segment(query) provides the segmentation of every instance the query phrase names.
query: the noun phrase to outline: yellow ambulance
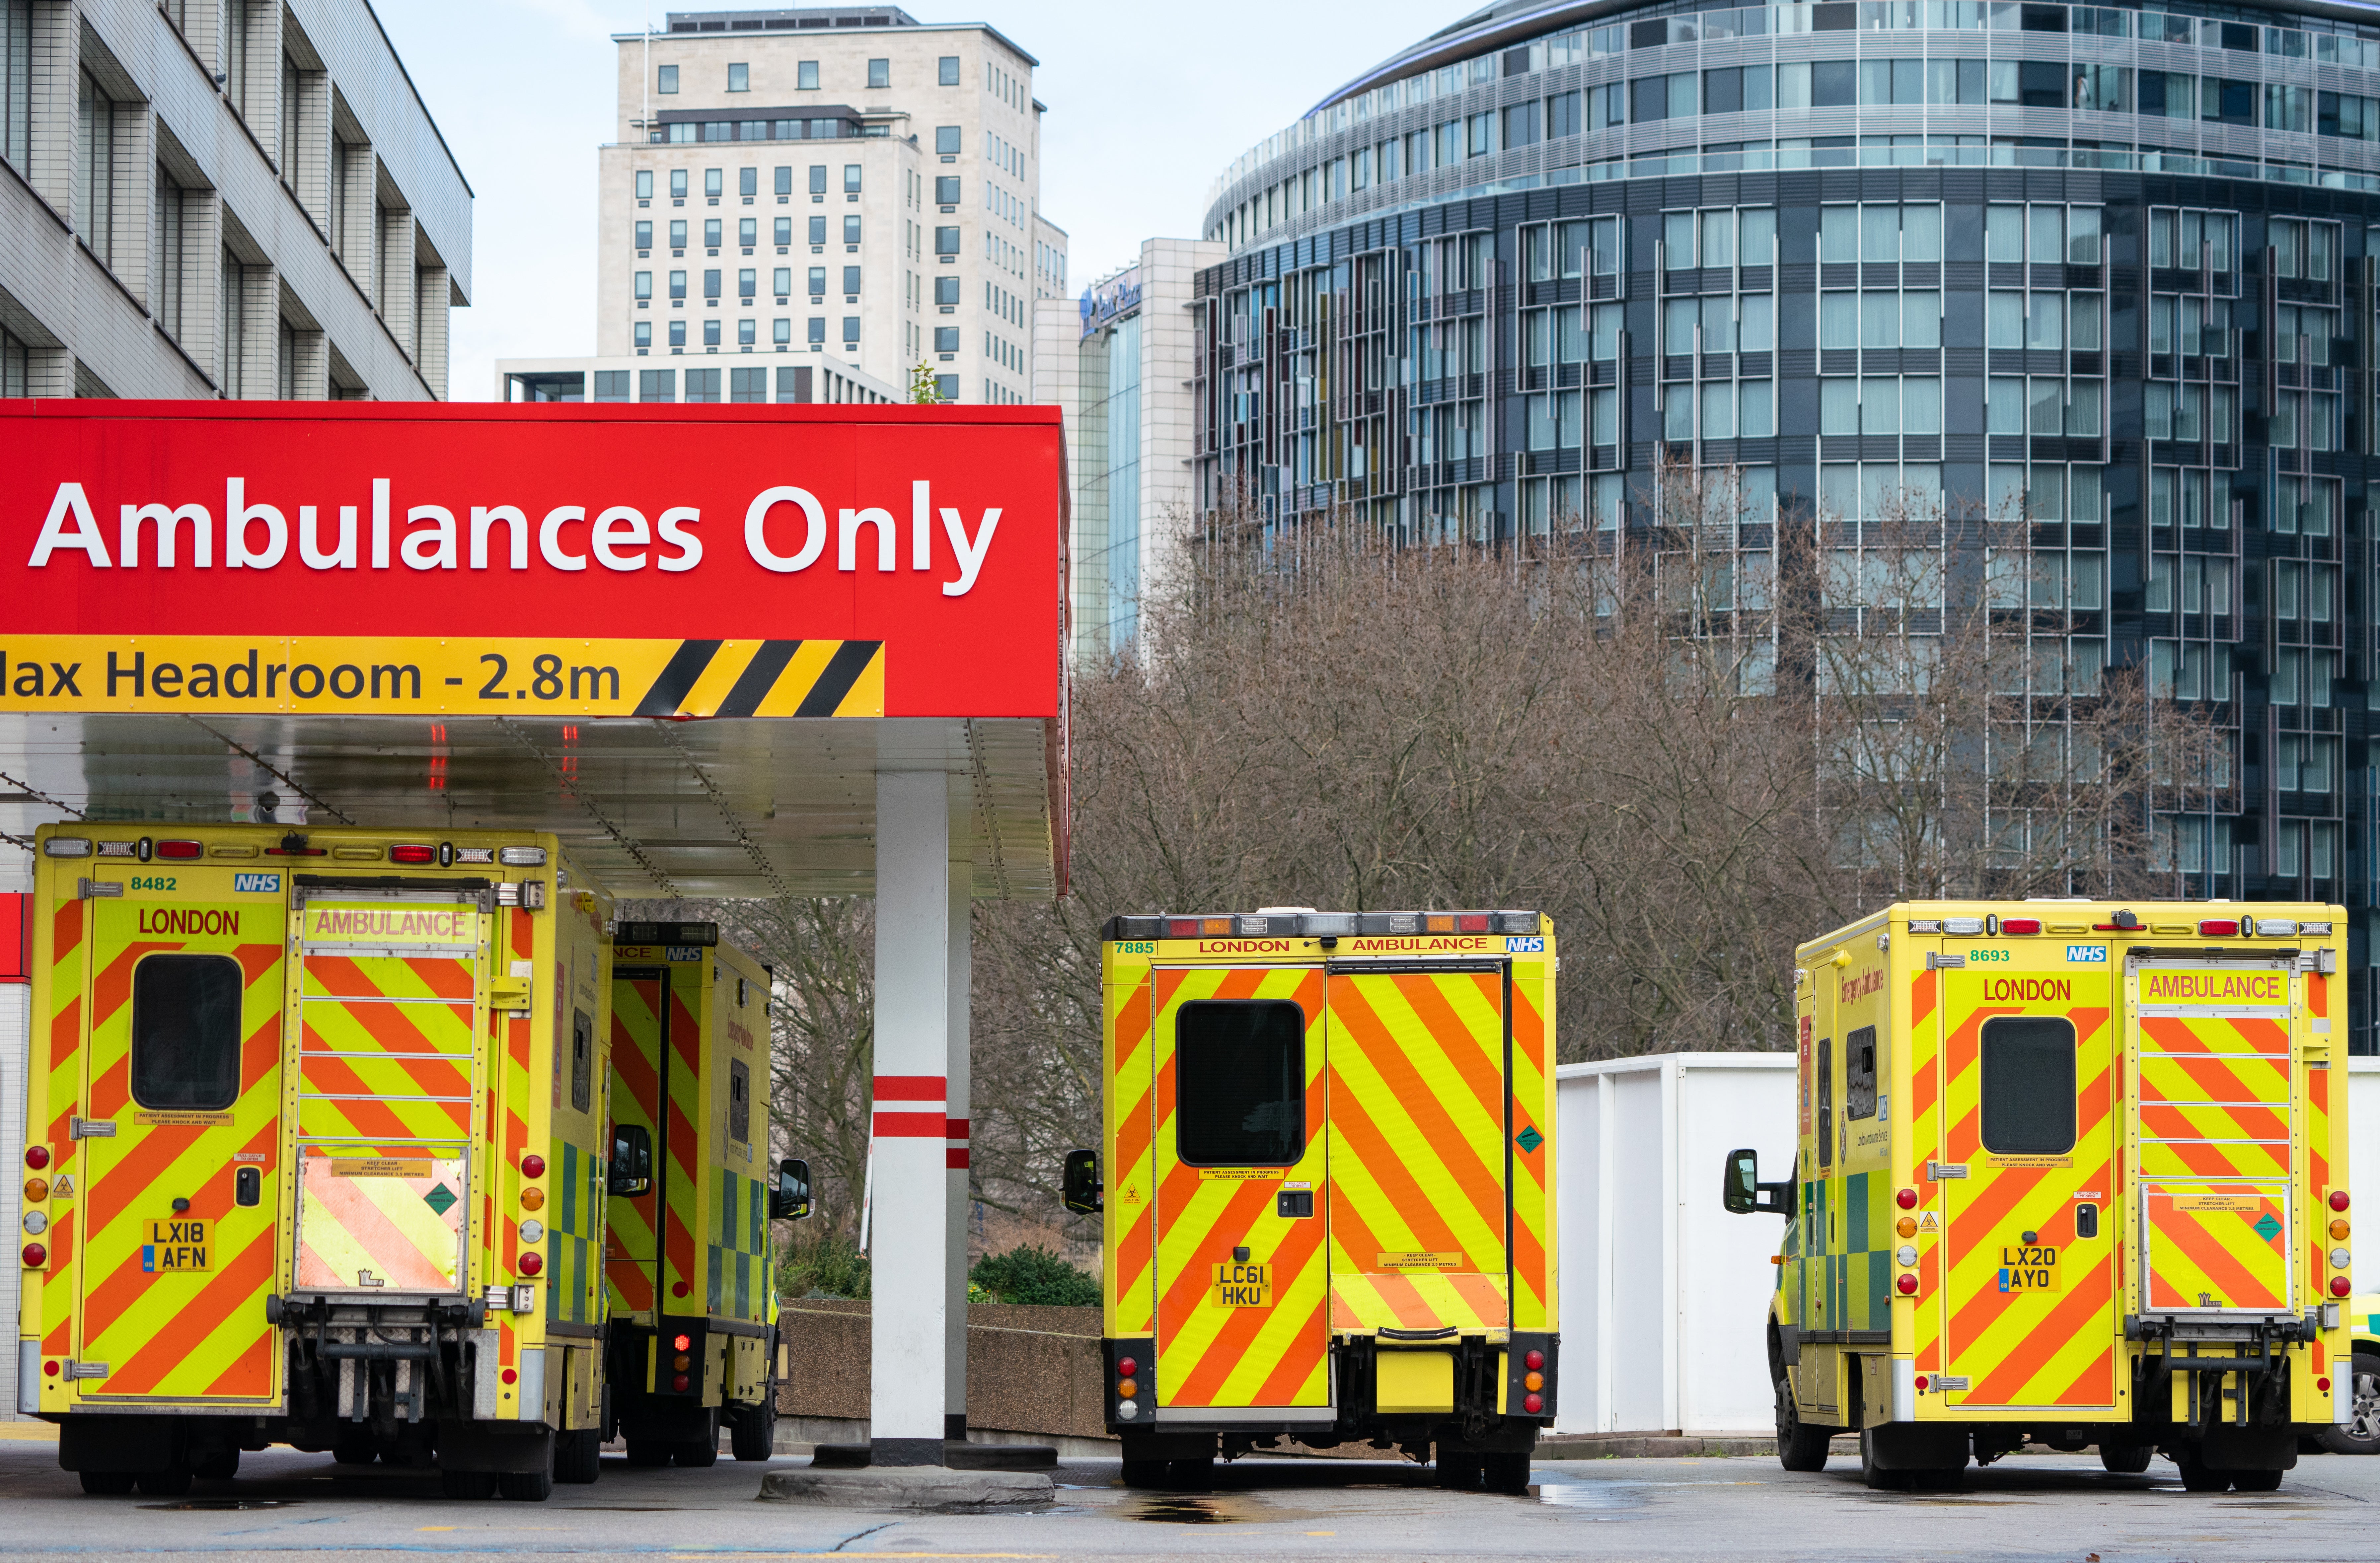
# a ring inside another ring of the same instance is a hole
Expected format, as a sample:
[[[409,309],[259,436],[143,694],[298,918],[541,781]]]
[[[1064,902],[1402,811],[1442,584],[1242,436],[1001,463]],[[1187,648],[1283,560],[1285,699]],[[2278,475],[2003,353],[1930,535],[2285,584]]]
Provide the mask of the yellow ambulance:
[[[25,1168],[18,1409],[58,1424],[60,1460],[92,1493],[179,1494],[194,1476],[230,1476],[242,1451],[276,1444],[439,1465],[449,1495],[544,1498],[554,1480],[593,1481],[600,1440],[610,900],[549,834],[82,822],[42,827],[35,835],[33,1034]]]
[[[707,1466],[715,1462],[722,1421],[738,1460],[770,1459],[775,1419],[776,1301],[771,1221],[808,1215],[808,1167],[795,1158],[769,1169],[770,974],[747,953],[721,942],[714,922],[625,922],[616,926],[613,953],[611,1058],[615,1164],[628,1169],[611,1199],[604,1266],[613,1426],[624,1440],[631,1465]]]
[[[1196,1485],[1223,1459],[1290,1440],[1314,1447],[1374,1441],[1436,1462],[1448,1487],[1524,1488],[1535,1438],[1554,1416],[1559,1381],[1552,1218],[1555,941],[1548,919],[1522,911],[1336,913],[1272,908],[1250,914],[1112,917],[1103,931],[1105,1118],[1103,1145],[1069,1154],[1065,1200],[1075,1210],[1104,1209],[1105,1424],[1122,1441],[1124,1480],[1135,1485]]]
[[[2272,1491],[2308,1438],[2350,1424],[2355,1390],[2348,1312],[2351,1267],[2346,1113],[2346,921],[2337,905],[2034,901],[1900,903],[1799,948],[1796,971],[1797,1161],[1782,1181],[1763,1182],[1752,1151],[1729,1156],[1726,1206],[1788,1218],[1767,1330],[1781,1460],[1790,1471],[1822,1468],[1831,1435],[1856,1431],[1868,1485],[1936,1484],[2031,1443],[2074,1451],[2095,1445],[2107,1471],[2140,1473],[2161,1452],[2192,1491]]]

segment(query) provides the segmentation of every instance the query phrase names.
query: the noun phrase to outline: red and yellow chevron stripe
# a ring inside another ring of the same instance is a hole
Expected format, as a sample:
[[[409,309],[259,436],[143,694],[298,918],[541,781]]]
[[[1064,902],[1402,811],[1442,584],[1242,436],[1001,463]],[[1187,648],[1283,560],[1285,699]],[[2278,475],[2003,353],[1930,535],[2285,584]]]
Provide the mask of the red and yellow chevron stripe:
[[[2214,1016],[2143,1015],[2139,1024],[2139,1060],[2141,1171],[2145,1177],[2289,1178],[2290,1083],[2288,1030],[2283,1020],[2258,1016]]]
[[[1927,1176],[1927,1163],[1944,1161],[1940,1105],[1940,1017],[1937,1001],[1937,974],[1930,968],[1916,974],[1910,989],[1909,1162],[1902,1173],[1906,1183],[1919,1192],[1917,1247],[1919,1289],[1912,1312],[1913,1334],[1907,1346],[1913,1353],[1915,1373],[1931,1376],[1941,1372],[1943,1309],[1941,1300],[1943,1184]]]
[[[1331,1326],[1335,1329],[1428,1328],[1447,1325],[1498,1329],[1510,1327],[1509,1262],[1506,1231],[1504,976],[1499,969],[1330,974],[1325,990],[1329,1016],[1330,1221]]]
[[[1326,1293],[1322,1210],[1305,1218],[1279,1215],[1278,1195],[1294,1184],[1319,1191],[1328,1167],[1324,1110],[1323,974],[1318,968],[1157,968],[1155,971],[1155,1224],[1156,1327],[1160,1404],[1175,1407],[1298,1407],[1328,1404]],[[1293,1002],[1303,1013],[1305,1118],[1301,1158],[1285,1169],[1197,1168],[1179,1160],[1174,1122],[1176,1025],[1184,1004],[1205,1000],[1269,1000]],[[1252,1264],[1268,1266],[1269,1288],[1261,1303],[1236,1300],[1255,1294],[1219,1283],[1219,1274],[1234,1264],[1233,1248],[1246,1247]]]
[[[611,1060],[615,1085],[612,1101],[612,1117],[616,1124],[643,1127],[657,1146],[660,1142],[661,1041],[663,979],[641,971],[615,977],[613,986]],[[655,1308],[656,1217],[661,1202],[658,1177],[652,1189],[638,1197],[609,1195],[605,1276],[612,1309],[625,1313],[649,1313]]]
[[[275,1397],[280,1367],[261,1302],[273,1282],[278,1227],[273,1201],[242,1207],[234,1201],[234,1168],[254,1163],[270,1175],[277,1145],[281,1086],[282,919],[277,909],[226,905],[205,923],[225,931],[142,934],[142,903],[115,899],[99,903],[91,929],[89,1042],[77,1060],[89,1071],[86,1116],[114,1123],[114,1135],[86,1141],[79,1209],[88,1235],[78,1260],[83,1315],[73,1354],[107,1368],[103,1379],[80,1381],[81,1399],[262,1403]],[[154,1023],[141,1012],[145,962],[192,957],[217,962],[239,982],[237,1075],[229,1106],[187,1109],[141,1101],[129,1072],[136,1027]],[[187,916],[175,926],[196,929],[202,919]]]
[[[2288,1189],[2282,1184],[2214,1183],[2182,1186],[2144,1181],[2141,1190],[2145,1237],[2147,1308],[2161,1312],[2209,1310],[2278,1311],[2291,1306]]]
[[[2103,1201],[2108,1189],[2118,1125],[2111,1010],[2104,974],[2063,978],[2070,999],[2002,1003],[1982,1001],[1990,979],[1979,973],[1959,973],[1944,979],[1946,1100],[1949,1157],[1969,1170],[1948,1187],[1944,1279],[1944,1372],[1969,1376],[1970,1387],[1948,1397],[1959,1406],[2113,1407],[2116,1396],[2115,1236],[2112,1223],[2087,1243],[2077,1237],[2074,1207],[2084,1190]],[[1982,1141],[1982,1040],[1986,1022],[2002,1015],[2057,1016],[2071,1024],[2075,1053],[2076,1114],[2070,1154],[2033,1157],[1996,1155]],[[2012,1249],[2054,1247],[2059,1254],[2056,1284],[2032,1291],[2011,1281]]]
[[[1511,1146],[1512,1273],[1511,1322],[1513,1328],[1545,1331],[1557,1326],[1552,1207],[1556,1149],[1552,1133],[1554,1047],[1549,960],[1517,960],[1512,963],[1511,995],[1511,1092],[1504,1136]]]
[[[1104,1092],[1108,1110],[1105,1234],[1109,1254],[1105,1332],[1110,1339],[1148,1337],[1153,1333],[1155,1296],[1153,1218],[1155,1089],[1151,975],[1144,969],[1135,971],[1130,981],[1118,981],[1112,969],[1104,987],[1108,1091]]]

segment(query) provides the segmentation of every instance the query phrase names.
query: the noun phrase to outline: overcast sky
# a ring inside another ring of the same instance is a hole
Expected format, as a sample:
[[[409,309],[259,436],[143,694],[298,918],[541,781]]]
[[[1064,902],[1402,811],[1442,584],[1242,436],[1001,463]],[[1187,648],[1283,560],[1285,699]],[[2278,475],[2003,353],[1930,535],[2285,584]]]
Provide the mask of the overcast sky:
[[[1041,197],[1044,214],[1070,234],[1070,292],[1132,259],[1144,237],[1194,236],[1210,183],[1227,161],[1378,60],[1476,7],[1478,1],[1368,0],[1359,5],[1215,0],[1194,6],[1099,6],[1047,0],[905,0],[921,21],[987,21],[1040,62],[1034,91],[1046,106]],[[662,24],[663,9],[640,10],[613,0],[373,0],[375,8],[475,193],[472,307],[454,314],[451,391],[457,400],[492,397],[495,359],[591,353],[594,342],[595,150],[612,130],[615,33]]]

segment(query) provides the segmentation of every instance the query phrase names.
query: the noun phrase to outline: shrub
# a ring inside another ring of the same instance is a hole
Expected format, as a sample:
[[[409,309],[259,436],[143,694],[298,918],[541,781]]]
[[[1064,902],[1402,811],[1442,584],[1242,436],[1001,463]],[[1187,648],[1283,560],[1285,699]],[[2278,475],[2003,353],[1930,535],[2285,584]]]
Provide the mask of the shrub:
[[[866,1300],[871,1296],[871,1266],[868,1256],[859,1252],[854,1237],[827,1233],[808,1242],[789,1245],[780,1254],[779,1295],[789,1298],[818,1297]]]
[[[989,1255],[978,1261],[969,1271],[970,1285],[981,1288],[990,1301],[1006,1303],[1070,1306],[1097,1306],[1102,1302],[1099,1279],[1070,1264],[1054,1252],[1034,1245],[1026,1245],[1001,1255]]]

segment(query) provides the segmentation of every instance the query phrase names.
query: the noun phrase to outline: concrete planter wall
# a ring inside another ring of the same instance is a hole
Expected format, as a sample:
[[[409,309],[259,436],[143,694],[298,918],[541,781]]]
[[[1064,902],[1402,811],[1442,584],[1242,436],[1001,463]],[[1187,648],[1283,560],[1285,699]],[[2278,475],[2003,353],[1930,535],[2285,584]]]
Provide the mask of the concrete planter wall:
[[[971,1436],[984,1441],[1035,1441],[1070,1446],[1091,1441],[1111,1454],[1114,1445],[1102,1424],[1099,1308],[972,1303],[968,1311],[968,1421]],[[863,1300],[787,1299],[781,1303],[780,1415],[795,1425],[780,1429],[804,1442],[866,1437],[870,1386],[870,1304]]]

